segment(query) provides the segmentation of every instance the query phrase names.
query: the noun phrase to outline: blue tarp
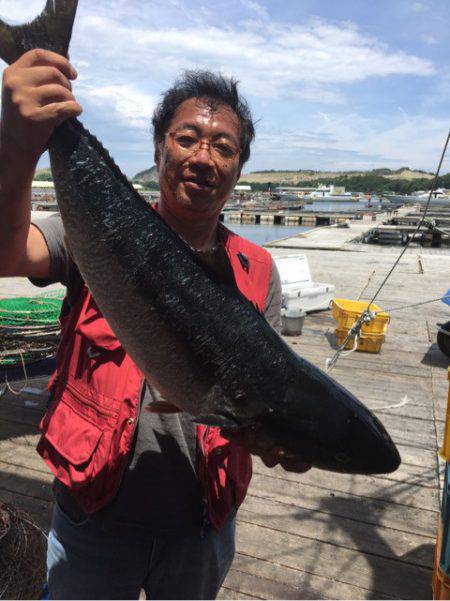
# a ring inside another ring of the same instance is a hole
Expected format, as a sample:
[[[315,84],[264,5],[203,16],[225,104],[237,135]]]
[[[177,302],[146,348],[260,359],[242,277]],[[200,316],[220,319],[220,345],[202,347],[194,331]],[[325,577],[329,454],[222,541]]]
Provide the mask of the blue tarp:
[[[450,288],[443,296],[442,302],[450,306]],[[448,298],[445,298],[446,297]]]

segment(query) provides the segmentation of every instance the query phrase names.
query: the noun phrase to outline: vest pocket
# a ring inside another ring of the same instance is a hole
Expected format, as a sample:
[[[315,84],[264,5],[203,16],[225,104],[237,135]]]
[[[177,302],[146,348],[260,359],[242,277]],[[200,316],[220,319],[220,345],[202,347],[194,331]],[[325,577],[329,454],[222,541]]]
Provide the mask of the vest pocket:
[[[50,409],[49,415],[44,416],[41,426],[43,433],[36,449],[50,467],[55,476],[64,484],[73,490],[86,485],[95,475],[95,464],[94,457],[99,447],[103,434],[102,429],[84,416],[65,401],[64,396]]]

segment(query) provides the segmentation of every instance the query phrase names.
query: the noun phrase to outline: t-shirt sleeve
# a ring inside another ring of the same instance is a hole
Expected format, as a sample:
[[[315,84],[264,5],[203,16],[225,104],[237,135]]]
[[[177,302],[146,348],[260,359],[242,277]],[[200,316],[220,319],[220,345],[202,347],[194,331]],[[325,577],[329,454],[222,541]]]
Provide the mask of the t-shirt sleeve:
[[[282,289],[280,276],[274,260],[272,258],[272,266],[269,287],[264,315],[269,324],[277,331],[281,333],[281,313]]]
[[[30,280],[35,286],[43,287],[54,283],[59,282],[66,286],[70,284],[73,278],[76,267],[69,254],[64,241],[64,229],[60,214],[49,216],[32,222],[34,226],[38,228],[42,234],[48,247],[50,258],[50,277],[45,279],[30,278]]]

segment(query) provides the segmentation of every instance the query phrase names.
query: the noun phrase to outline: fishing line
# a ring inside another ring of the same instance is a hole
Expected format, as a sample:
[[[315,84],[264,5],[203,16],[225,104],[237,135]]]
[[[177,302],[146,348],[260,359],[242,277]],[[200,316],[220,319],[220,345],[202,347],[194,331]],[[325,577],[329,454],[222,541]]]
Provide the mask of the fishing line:
[[[449,130],[435,175],[433,181],[422,217],[416,229],[412,235],[408,240],[405,246],[384,279],[365,309],[360,316],[354,323],[343,342],[332,358],[327,358],[325,364],[327,373],[333,368],[352,336],[355,336],[355,340],[359,336],[361,328],[364,323],[370,323],[375,316],[375,313],[370,311],[370,308],[386,283],[408,248],[411,242],[416,236],[423,224],[428,211],[432,196],[435,191],[441,167],[446,153],[450,138],[450,130]],[[435,300],[421,303],[419,304],[426,304]],[[356,349],[356,345],[353,346],[352,352]],[[436,299],[441,301],[442,298]]]
[[[419,231],[423,224],[430,205],[431,198],[436,189],[437,181],[444,158],[446,153],[450,138],[450,130],[449,130],[439,163],[428,198],[422,217],[416,229],[412,235],[408,240],[404,248],[381,284],[372,299],[368,304],[367,310],[370,310],[370,306],[375,300],[403,256],[411,242]]]
[[[445,296],[432,299],[412,304],[404,305],[399,307],[395,307],[387,309],[383,309],[382,311],[377,311],[373,312],[374,317],[375,316],[380,312],[387,313],[392,313],[390,312],[401,310],[431,303],[439,301],[443,301],[447,299],[450,299],[450,295],[446,296]]]

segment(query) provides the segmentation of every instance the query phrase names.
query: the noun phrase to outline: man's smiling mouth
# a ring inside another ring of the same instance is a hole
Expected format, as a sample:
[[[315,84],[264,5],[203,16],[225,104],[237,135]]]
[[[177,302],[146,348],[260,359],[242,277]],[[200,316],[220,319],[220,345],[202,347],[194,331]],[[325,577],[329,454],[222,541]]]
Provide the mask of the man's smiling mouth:
[[[212,190],[216,186],[209,180],[193,177],[184,177],[183,182],[188,185],[194,187],[201,189],[207,189]]]

